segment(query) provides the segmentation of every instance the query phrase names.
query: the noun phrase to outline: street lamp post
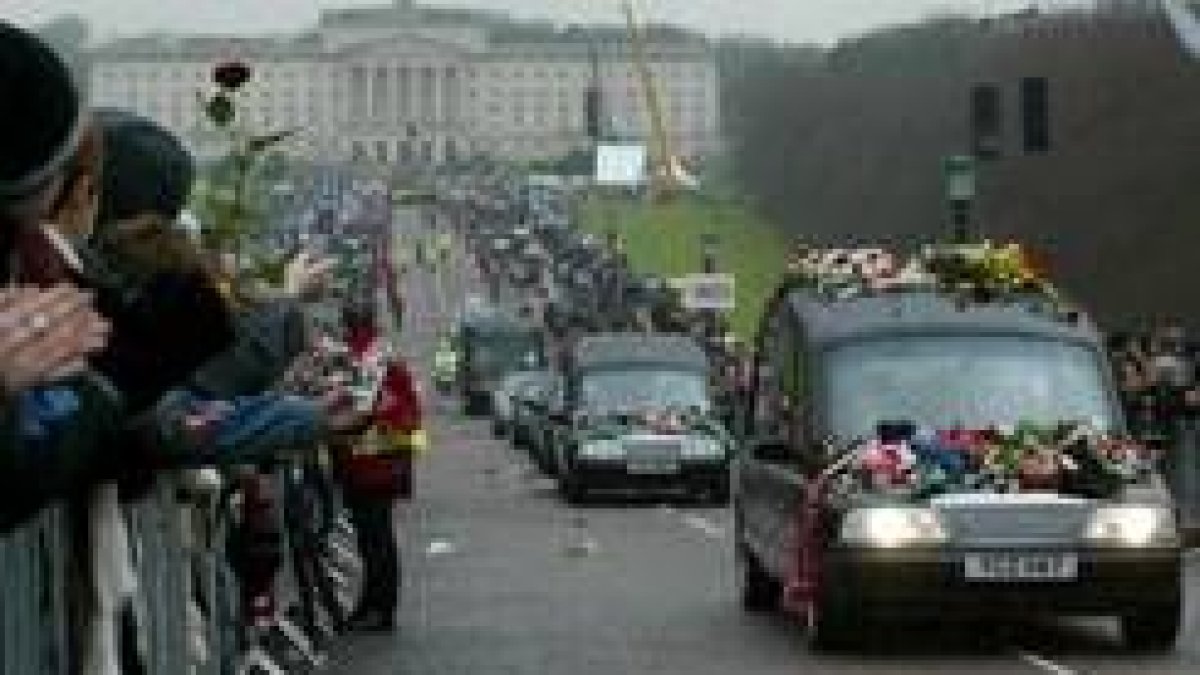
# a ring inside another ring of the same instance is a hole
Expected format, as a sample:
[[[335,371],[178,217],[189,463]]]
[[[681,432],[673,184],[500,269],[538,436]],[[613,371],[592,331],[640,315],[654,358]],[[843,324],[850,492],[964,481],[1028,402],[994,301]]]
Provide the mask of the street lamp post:
[[[975,158],[969,155],[953,155],[943,159],[942,173],[944,197],[947,207],[952,239],[957,243],[963,243],[967,241],[974,223],[973,215],[976,196],[977,163]]]
[[[707,274],[717,274],[719,270],[718,258],[719,254],[720,238],[716,233],[706,232],[701,235],[702,273]],[[719,309],[706,309],[704,313],[704,324],[706,337],[710,342],[719,339],[720,335]]]

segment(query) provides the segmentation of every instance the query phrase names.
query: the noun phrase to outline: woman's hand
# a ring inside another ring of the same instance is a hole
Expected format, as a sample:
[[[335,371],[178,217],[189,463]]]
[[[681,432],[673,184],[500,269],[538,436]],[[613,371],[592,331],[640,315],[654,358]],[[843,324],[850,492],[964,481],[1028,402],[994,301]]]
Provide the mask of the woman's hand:
[[[13,395],[32,387],[61,379],[81,372],[86,366],[86,358],[106,346],[109,330],[109,324],[91,308],[91,296],[73,286],[59,286],[49,289],[18,287],[0,289],[0,387],[5,395]]]

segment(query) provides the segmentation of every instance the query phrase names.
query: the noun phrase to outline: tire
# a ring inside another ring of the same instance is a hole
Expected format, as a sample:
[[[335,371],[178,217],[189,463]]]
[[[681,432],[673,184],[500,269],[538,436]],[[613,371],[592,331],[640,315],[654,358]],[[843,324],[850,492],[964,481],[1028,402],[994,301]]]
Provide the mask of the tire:
[[[1132,651],[1147,653],[1162,653],[1171,651],[1175,645],[1181,629],[1182,618],[1181,603],[1166,603],[1142,607],[1122,615],[1120,619],[1121,631],[1126,647]]]
[[[466,393],[465,410],[466,415],[473,418],[477,418],[487,416],[490,412],[490,407],[482,395],[475,393]]]
[[[740,569],[740,587],[741,603],[744,611],[756,613],[774,612],[779,609],[782,596],[782,585],[776,580],[770,577],[763,566],[745,544],[738,544],[737,549],[737,556]]]
[[[826,572],[822,586],[814,602],[810,606],[806,617],[807,639],[811,649],[821,652],[840,652],[849,650],[859,645],[864,637],[870,633],[868,618],[848,604],[836,591],[838,587],[835,575]]]
[[[731,488],[729,479],[727,476],[712,483],[707,487],[706,494],[708,500],[708,504],[715,507],[724,507],[729,505],[731,496]]]
[[[492,433],[495,438],[505,438],[507,435],[507,428],[504,422],[495,419],[492,424]]]
[[[575,506],[581,505],[586,502],[587,494],[587,489],[582,480],[567,470],[559,476],[558,484],[560,493],[567,504]]]

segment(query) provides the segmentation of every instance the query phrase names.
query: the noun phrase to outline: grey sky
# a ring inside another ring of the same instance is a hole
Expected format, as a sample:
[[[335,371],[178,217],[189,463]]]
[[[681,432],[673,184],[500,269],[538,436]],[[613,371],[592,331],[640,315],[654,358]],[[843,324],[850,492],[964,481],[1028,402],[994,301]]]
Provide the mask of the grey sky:
[[[667,20],[714,33],[737,33],[763,35],[795,41],[832,41],[839,37],[861,33],[878,25],[917,20],[938,11],[953,10],[975,13],[1007,11],[1037,4],[1066,4],[1072,0],[638,0],[644,16],[654,20]],[[222,33],[294,32],[313,25],[319,7],[339,7],[369,4],[388,4],[388,0],[185,0],[0,0],[0,16],[26,26],[69,11],[87,16],[102,36],[135,34],[152,31]],[[470,6],[509,10],[523,17],[552,19],[559,22],[620,21],[619,0],[424,0],[425,4]]]

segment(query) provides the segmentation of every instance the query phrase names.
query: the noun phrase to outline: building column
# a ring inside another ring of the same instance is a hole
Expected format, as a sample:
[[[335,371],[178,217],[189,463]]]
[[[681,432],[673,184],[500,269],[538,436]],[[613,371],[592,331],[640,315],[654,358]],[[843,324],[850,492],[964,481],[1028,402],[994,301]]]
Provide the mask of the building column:
[[[390,71],[392,82],[392,91],[393,99],[391,107],[391,124],[394,128],[401,129],[404,116],[403,111],[404,94],[401,90],[402,85],[401,70],[400,66],[394,65]]]
[[[364,67],[365,73],[364,98],[363,105],[366,120],[374,120],[374,112],[375,94],[374,90],[375,70],[375,64]]]
[[[419,75],[419,68],[414,65],[404,66],[403,80],[404,98],[403,113],[406,121],[410,123],[414,122],[417,116],[417,110],[416,81]]]
[[[435,128],[441,129],[445,122],[444,92],[446,85],[443,68],[440,66],[434,68],[433,88],[434,110],[433,121]]]

